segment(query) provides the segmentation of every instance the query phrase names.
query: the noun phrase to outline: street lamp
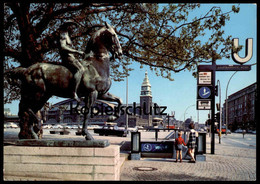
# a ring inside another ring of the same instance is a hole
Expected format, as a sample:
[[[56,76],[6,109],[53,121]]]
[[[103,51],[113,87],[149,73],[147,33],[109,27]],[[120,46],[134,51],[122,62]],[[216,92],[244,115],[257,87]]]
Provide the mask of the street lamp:
[[[219,133],[219,144],[221,144],[221,140],[222,126],[222,117],[221,102],[221,91],[220,82],[221,81],[217,80],[218,89],[219,99],[219,113],[220,119],[219,126],[220,124]],[[227,133],[227,129],[226,127],[226,131]]]
[[[229,80],[227,84],[226,91],[226,134],[227,136],[228,124],[228,105],[227,96],[228,88],[230,81],[232,78],[238,71],[237,71],[233,73]]]
[[[227,136],[228,124],[228,107],[227,94],[229,83],[232,78],[238,71],[237,71],[233,73],[229,80],[227,84],[226,91],[226,134]],[[253,64],[250,65],[253,66],[257,64],[255,63]]]
[[[128,74],[127,72],[126,81],[126,109],[128,106]],[[125,129],[126,129],[128,135],[128,115],[129,114],[125,113],[126,117],[125,115],[126,121],[126,125]],[[127,68],[128,70],[128,66],[126,66]]]
[[[186,112],[188,109],[189,108],[193,106],[195,106],[195,104],[188,106],[185,111],[184,114],[184,125],[185,123],[185,116]],[[185,128],[185,127],[184,126],[184,128]]]

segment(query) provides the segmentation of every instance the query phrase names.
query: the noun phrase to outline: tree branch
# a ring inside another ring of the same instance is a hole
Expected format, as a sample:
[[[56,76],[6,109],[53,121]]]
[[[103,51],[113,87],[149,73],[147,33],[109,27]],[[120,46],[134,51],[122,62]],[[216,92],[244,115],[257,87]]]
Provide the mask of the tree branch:
[[[4,56],[8,56],[13,57],[13,58],[18,60],[19,62],[22,58],[21,57],[21,52],[19,52],[16,50],[9,48],[5,48],[3,52],[4,54]]]
[[[149,66],[161,68],[169,70],[175,72],[179,72],[186,69],[192,62],[192,61],[186,63],[186,65],[180,69],[174,69],[174,68],[162,65],[160,65],[152,64],[151,62],[147,62],[145,61],[146,59],[144,58],[132,55],[127,52],[126,52],[123,54],[129,57],[142,64],[148,65]]]
[[[35,27],[36,33],[36,37],[38,37],[46,28],[49,23],[54,17],[59,15],[65,13],[73,11],[76,11],[84,8],[89,5],[87,4],[89,3],[84,3],[78,6],[70,6],[66,8],[61,9],[54,11],[53,12],[54,4],[50,5],[48,8],[48,12],[43,18]]]

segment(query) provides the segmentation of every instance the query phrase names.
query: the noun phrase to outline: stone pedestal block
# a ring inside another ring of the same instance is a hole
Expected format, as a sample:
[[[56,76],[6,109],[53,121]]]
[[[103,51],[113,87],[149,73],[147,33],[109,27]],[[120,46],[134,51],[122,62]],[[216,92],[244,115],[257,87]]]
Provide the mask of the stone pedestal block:
[[[28,180],[26,181],[35,180],[82,180],[120,180],[120,169],[122,162],[120,162],[120,150],[118,145],[111,145],[103,148],[97,147],[56,147],[24,146],[4,146],[4,159],[3,157],[4,165],[4,180]]]

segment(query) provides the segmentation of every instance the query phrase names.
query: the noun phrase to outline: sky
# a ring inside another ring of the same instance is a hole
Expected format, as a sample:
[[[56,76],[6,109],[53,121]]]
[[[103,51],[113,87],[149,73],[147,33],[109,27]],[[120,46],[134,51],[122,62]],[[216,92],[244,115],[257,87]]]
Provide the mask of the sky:
[[[164,78],[156,76],[154,71],[153,73],[147,65],[140,69],[140,64],[134,62],[131,66],[135,71],[130,71],[130,75],[128,78],[128,104],[135,102],[139,103],[141,87],[145,75],[145,71],[147,71],[151,86],[153,102],[157,103],[160,106],[167,106],[166,113],[175,112],[175,119],[184,121],[184,118],[192,118],[195,122],[199,122],[200,124],[204,124],[208,117],[209,110],[201,110],[197,111],[196,107],[197,89],[197,79],[192,76],[192,73],[187,70],[177,73],[171,74],[175,81],[170,81]],[[224,29],[226,36],[230,35],[234,38],[239,38],[239,44],[244,45],[247,38],[253,38],[253,57],[245,64],[247,65],[256,63],[257,53],[257,34],[256,30],[257,26],[257,16],[256,12],[257,8],[256,4],[240,4],[240,12],[235,14],[234,13],[230,14],[230,20],[226,22]],[[251,66],[251,71],[240,71],[235,74],[230,81],[228,88],[228,96],[256,82],[257,72],[257,65]],[[226,90],[228,81],[234,72],[235,71],[216,71],[216,82],[220,80],[221,96],[221,107],[226,99]],[[121,98],[125,104],[126,100],[126,80],[121,82],[113,82],[109,92]],[[203,14],[213,6],[221,7],[224,12],[232,9],[232,4],[221,4],[202,4],[200,9],[196,12],[192,12],[194,15]],[[19,101],[15,101],[11,104],[5,104],[3,108],[10,108],[12,114],[17,114]],[[231,58],[229,59],[216,60],[216,65],[237,65]],[[53,97],[48,101],[53,104],[65,99],[62,98]],[[245,50],[243,49],[239,52],[239,56],[245,57]],[[220,102],[218,97],[215,98],[216,103]]]

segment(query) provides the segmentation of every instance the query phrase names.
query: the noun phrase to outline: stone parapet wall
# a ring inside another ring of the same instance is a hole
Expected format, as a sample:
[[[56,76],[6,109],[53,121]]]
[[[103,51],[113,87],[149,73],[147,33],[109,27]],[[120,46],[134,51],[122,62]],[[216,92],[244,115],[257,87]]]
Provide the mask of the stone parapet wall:
[[[120,150],[118,145],[111,145],[105,148],[77,147],[40,147],[18,146],[4,146],[4,156],[3,160],[4,164],[4,180],[120,180],[120,168],[122,163],[120,161]]]

